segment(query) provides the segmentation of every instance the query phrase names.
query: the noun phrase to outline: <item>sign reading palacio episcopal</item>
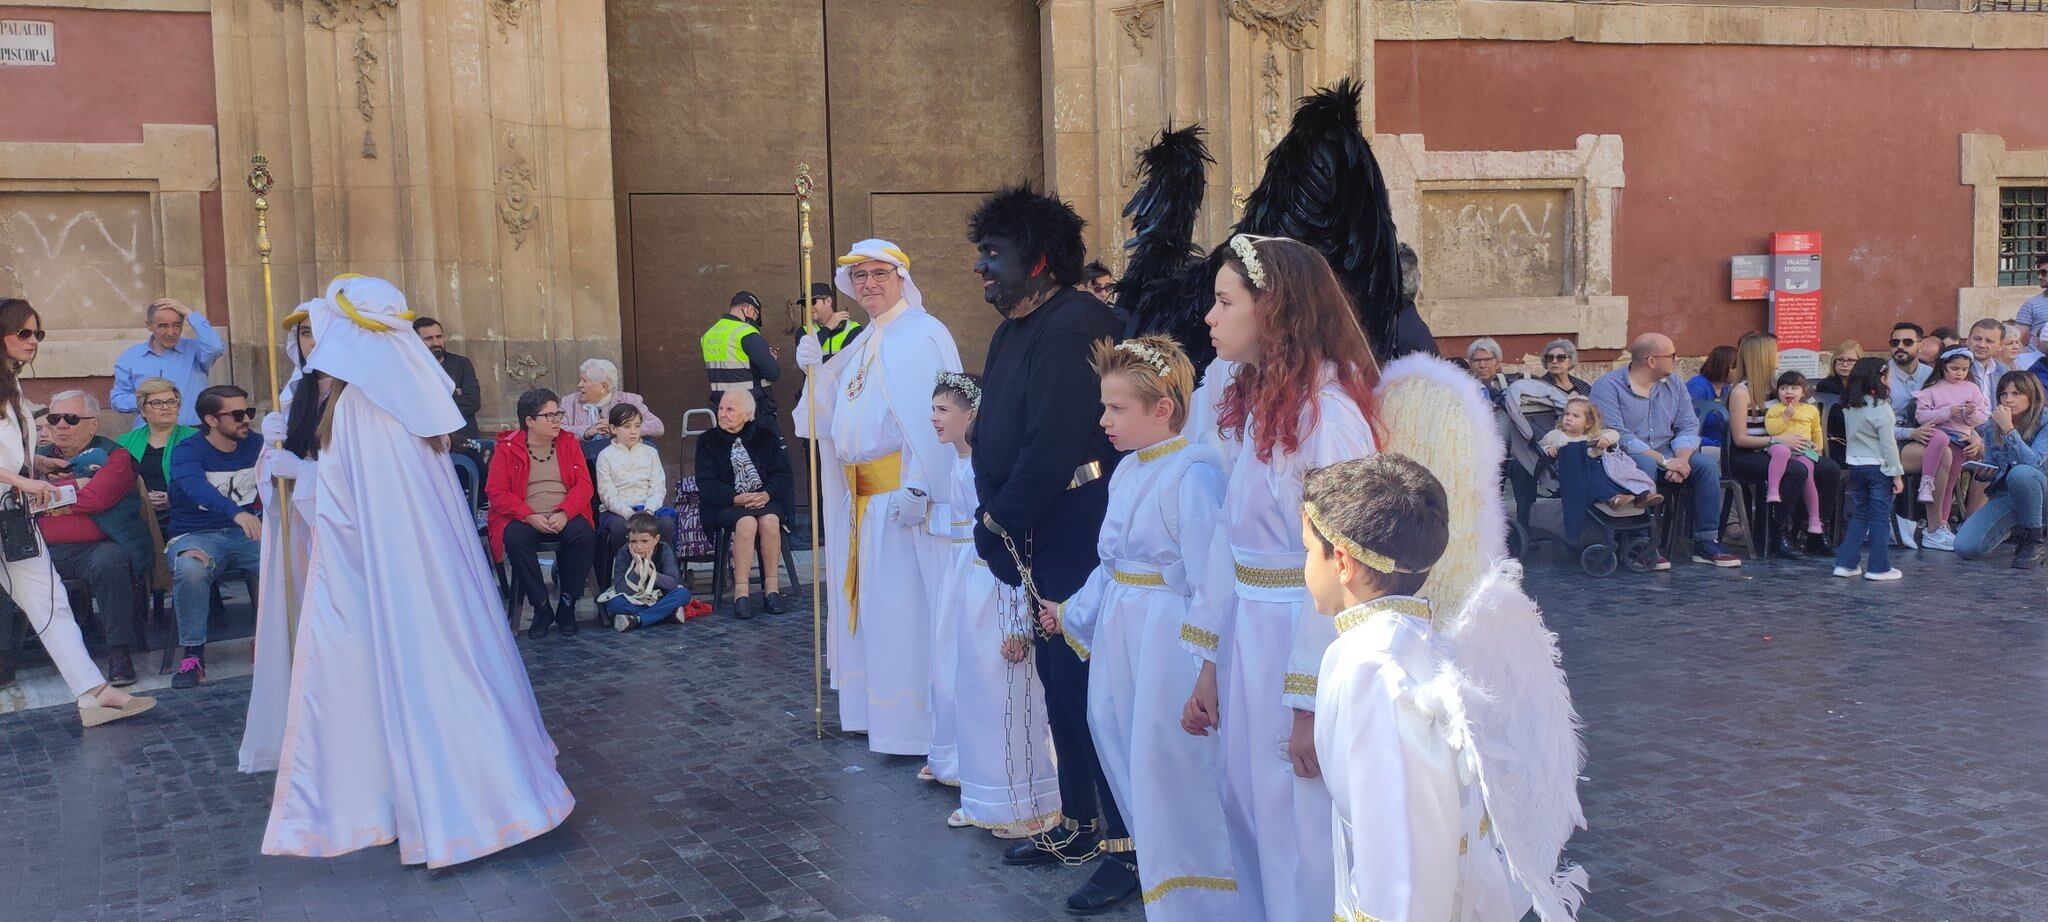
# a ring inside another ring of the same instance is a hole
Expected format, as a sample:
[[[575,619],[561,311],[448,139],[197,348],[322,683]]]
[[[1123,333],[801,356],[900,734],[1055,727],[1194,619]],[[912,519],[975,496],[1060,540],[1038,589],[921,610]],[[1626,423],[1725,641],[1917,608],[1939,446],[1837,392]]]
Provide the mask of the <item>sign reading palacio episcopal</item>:
[[[54,24],[46,21],[0,20],[0,66],[21,66],[54,65],[56,61]]]

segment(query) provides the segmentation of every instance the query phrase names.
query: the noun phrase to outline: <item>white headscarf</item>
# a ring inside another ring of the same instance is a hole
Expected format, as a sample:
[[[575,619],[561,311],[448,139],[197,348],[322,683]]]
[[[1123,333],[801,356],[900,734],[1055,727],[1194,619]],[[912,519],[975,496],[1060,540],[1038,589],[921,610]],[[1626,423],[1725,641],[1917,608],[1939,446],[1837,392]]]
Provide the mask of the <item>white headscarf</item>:
[[[452,398],[454,384],[409,325],[414,315],[407,308],[403,294],[389,281],[346,273],[329,284],[325,298],[312,304],[310,317],[316,342],[306,369],[323,372],[360,390],[376,405],[392,415],[414,435],[429,438],[455,432],[465,424]]]
[[[871,260],[884,262],[896,266],[899,274],[904,279],[903,298],[911,311],[923,311],[924,307],[921,293],[910,275],[908,255],[896,244],[877,238],[872,238],[855,243],[845,256],[838,258],[835,276],[835,288],[857,301],[858,297],[850,279],[850,269],[860,263]]]

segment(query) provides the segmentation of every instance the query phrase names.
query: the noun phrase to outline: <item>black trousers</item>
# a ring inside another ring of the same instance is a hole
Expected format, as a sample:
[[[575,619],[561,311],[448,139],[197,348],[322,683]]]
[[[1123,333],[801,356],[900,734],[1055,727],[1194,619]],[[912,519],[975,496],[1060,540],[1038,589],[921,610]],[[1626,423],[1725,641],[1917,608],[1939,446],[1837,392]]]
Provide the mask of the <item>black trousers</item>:
[[[561,533],[548,536],[522,521],[509,522],[504,533],[505,559],[512,573],[516,591],[539,610],[552,605],[537,555],[548,538],[556,541],[555,573],[561,595],[575,600],[582,597],[591,572],[597,544],[597,534],[589,522],[581,517],[571,518]]]
[[[1035,669],[1043,687],[1049,727],[1057,754],[1057,778],[1064,816],[1070,821],[1085,824],[1100,817],[1099,830],[1104,838],[1123,838],[1130,835],[1103,774],[1087,722],[1088,666],[1060,636],[1034,639]]]
[[[1752,486],[1766,485],[1768,478],[1769,456],[1767,451],[1729,447],[1724,450],[1723,466],[1730,479]],[[1834,460],[1824,456],[1814,462],[1814,474],[1818,496],[1821,504],[1820,517],[1824,522],[1829,521],[1840,501],[1842,469]],[[1805,466],[1795,461],[1787,464],[1780,482],[1780,492],[1784,510],[1805,509],[1804,492],[1808,475]],[[1776,526],[1788,534],[1804,533],[1805,517],[1780,513]]]
[[[131,559],[124,548],[111,540],[77,544],[50,544],[48,548],[60,578],[80,580],[89,584],[96,615],[108,645],[132,650],[137,644],[135,609],[135,576]]]

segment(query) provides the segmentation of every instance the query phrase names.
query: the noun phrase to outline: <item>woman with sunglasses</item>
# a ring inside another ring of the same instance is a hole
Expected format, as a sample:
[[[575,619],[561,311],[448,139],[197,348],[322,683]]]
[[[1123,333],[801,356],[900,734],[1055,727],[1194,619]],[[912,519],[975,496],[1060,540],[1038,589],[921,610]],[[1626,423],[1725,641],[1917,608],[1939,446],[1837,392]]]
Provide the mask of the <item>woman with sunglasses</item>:
[[[1581,396],[1590,397],[1591,384],[1573,374],[1577,366],[1577,348],[1569,339],[1559,338],[1545,345],[1542,355],[1543,372],[1542,379],[1570,396]]]
[[[50,555],[39,534],[35,536],[36,553],[21,560],[7,560],[0,568],[0,585],[21,610],[76,698],[82,722],[87,728],[143,713],[155,705],[153,698],[133,696],[108,684],[87,650]],[[4,331],[4,361],[0,361],[0,495],[11,501],[26,501],[29,508],[43,509],[57,498],[57,487],[33,477],[28,465],[36,442],[34,421],[24,410],[18,377],[21,369],[33,360],[45,336],[39,315],[26,300],[0,297],[0,331]]]

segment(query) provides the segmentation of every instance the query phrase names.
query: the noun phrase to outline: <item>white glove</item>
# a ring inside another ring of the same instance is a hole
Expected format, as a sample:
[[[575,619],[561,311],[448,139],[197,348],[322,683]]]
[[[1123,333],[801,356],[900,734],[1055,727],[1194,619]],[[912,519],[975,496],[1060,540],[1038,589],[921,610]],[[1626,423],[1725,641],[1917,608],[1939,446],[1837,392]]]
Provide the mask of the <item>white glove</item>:
[[[270,448],[265,450],[262,457],[264,470],[259,473],[264,477],[280,477],[291,480],[298,479],[300,465],[305,462],[297,456],[281,448]]]
[[[822,347],[813,333],[807,333],[800,338],[796,348],[795,359],[800,368],[808,369],[813,368],[821,364],[823,359]]]
[[[907,527],[916,527],[924,524],[928,516],[930,503],[926,495],[914,488],[904,488],[891,495],[890,518]]]

